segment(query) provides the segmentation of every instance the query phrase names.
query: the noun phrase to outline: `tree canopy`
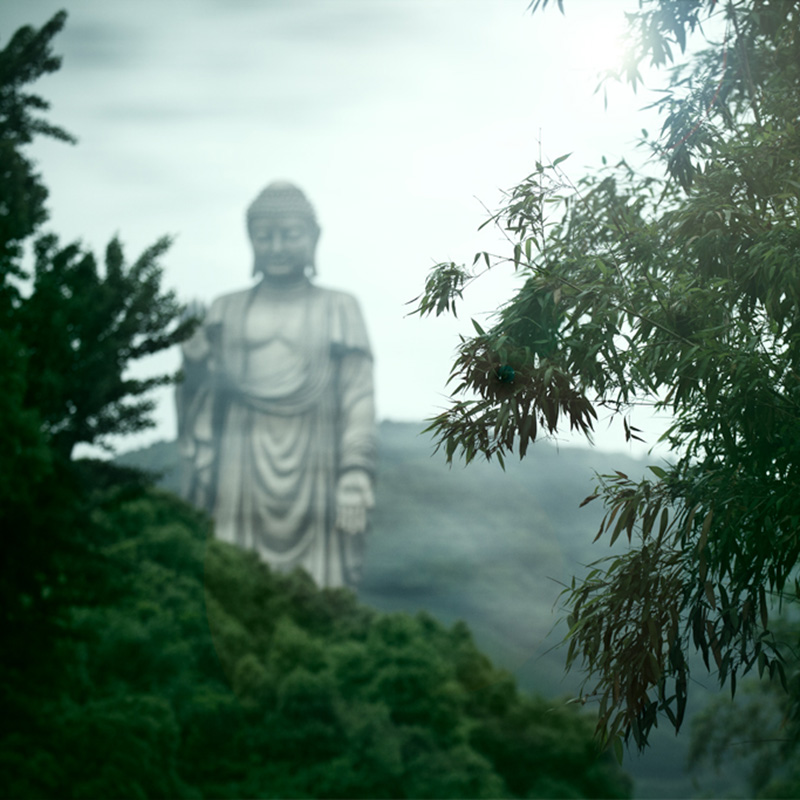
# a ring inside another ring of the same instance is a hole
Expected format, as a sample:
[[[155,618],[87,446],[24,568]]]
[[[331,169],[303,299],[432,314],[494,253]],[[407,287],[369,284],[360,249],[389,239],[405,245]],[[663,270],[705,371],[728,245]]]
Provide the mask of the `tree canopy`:
[[[622,417],[626,439],[638,436],[629,415],[639,404],[670,412],[673,422],[664,438],[673,452],[670,463],[651,466],[652,478],[636,482],[621,472],[601,477],[589,501],[599,499],[608,509],[597,537],[628,537],[630,550],[597,563],[564,591],[569,626],[567,662],[586,669],[585,698],[599,701],[602,736],[632,738],[642,747],[661,712],[679,729],[689,689],[689,652],[698,648],[707,666],[735,691],[737,678],[754,668],[785,684],[785,668],[768,618],[771,603],[796,598],[795,570],[800,552],[800,231],[797,224],[800,199],[800,42],[796,4],[761,1],[644,0],[627,16],[632,50],[617,78],[639,86],[642,60],[667,69],[667,83],[654,103],[665,119],[658,137],[641,139],[651,161],[642,168],[623,160],[572,182],[560,158],[541,164],[507,194],[506,204],[486,222],[498,225],[508,238],[509,254],[477,253],[471,269],[452,262],[435,266],[417,303],[418,314],[451,312],[479,270],[510,262],[526,280],[496,315],[493,326],[462,338],[452,372],[453,402],[429,425],[450,458],[523,456],[536,438],[570,428],[590,437],[600,407]],[[687,42],[707,25],[722,33],[688,56]],[[534,13],[548,4],[533,0]]]
[[[25,149],[36,137],[45,136],[72,143],[73,137],[44,118],[49,103],[27,89],[29,84],[59,68],[61,59],[52,53],[52,40],[65,23],[66,13],[60,12],[38,30],[28,26],[19,29],[0,52],[0,346],[4,382],[0,398],[0,525],[4,555],[0,578],[0,626],[18,678],[24,680],[23,661],[34,668],[64,621],[65,609],[80,596],[102,593],[93,530],[84,487],[85,472],[71,458],[76,443],[103,444],[109,435],[125,433],[151,425],[149,390],[173,376],[134,379],[127,374],[132,362],[172,345],[187,335],[192,323],[181,319],[181,308],[172,292],[162,290],[160,261],[168,242],[161,239],[130,266],[125,263],[120,242],[113,240],[107,249],[103,271],[93,256],[77,243],[62,247],[54,234],[41,231],[47,219],[47,189]],[[34,255],[33,275],[24,267],[25,248]]]
[[[134,493],[112,486],[95,491],[95,521],[103,531],[105,567],[115,575],[116,592],[103,601],[71,608],[71,637],[60,644],[58,692],[47,692],[31,682],[4,705],[18,723],[0,745],[0,790],[4,796],[115,797],[630,797],[631,783],[608,752],[602,753],[592,736],[594,720],[577,708],[520,693],[509,673],[494,667],[476,648],[463,622],[446,629],[427,614],[381,614],[361,605],[350,590],[319,590],[301,570],[287,576],[274,573],[253,554],[211,538],[209,520],[173,496],[156,490]]]

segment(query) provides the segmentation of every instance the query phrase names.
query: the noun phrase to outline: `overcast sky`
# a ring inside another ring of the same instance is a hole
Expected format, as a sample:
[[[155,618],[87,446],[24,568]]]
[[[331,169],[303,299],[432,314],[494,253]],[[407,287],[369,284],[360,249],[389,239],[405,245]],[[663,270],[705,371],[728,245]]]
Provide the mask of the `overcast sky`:
[[[51,228],[67,241],[78,238],[99,253],[113,234],[119,234],[131,259],[164,233],[176,237],[164,261],[166,283],[184,299],[205,301],[251,283],[251,258],[243,220],[246,206],[272,179],[290,179],[302,187],[316,208],[322,231],[317,257],[320,284],[354,293],[361,301],[376,358],[378,418],[421,421],[445,405],[445,384],[459,331],[470,332],[469,317],[493,310],[514,286],[510,274],[498,273],[479,283],[459,320],[408,318],[406,303],[420,292],[429,267],[443,259],[470,263],[476,249],[502,250],[499,233],[476,230],[507,190],[530,173],[536,160],[573,152],[565,165],[574,179],[607,158],[630,157],[641,128],[657,126],[650,112],[638,112],[648,99],[621,86],[611,91],[607,110],[595,90],[597,72],[614,63],[615,37],[636,0],[566,0],[566,18],[553,7],[532,17],[524,0],[142,0],[133,2],[3,0],[0,13],[2,42],[21,24],[41,25],[62,7],[68,10],[67,24],[54,47],[64,58],[61,72],[41,80],[35,90],[53,102],[49,118],[78,137],[78,146],[41,141],[32,150],[50,190]],[[170,392],[159,394],[158,427],[135,443],[174,437],[175,421]],[[620,429],[598,435],[598,446],[625,450]],[[149,370],[178,368],[177,350],[145,366]],[[658,429],[644,420],[651,444]]]

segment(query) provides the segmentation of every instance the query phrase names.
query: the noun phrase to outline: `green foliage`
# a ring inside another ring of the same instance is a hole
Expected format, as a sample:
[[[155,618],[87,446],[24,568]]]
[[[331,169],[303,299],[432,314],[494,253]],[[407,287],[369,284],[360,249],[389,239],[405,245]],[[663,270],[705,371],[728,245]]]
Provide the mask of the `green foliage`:
[[[130,266],[125,266],[121,243],[115,238],[106,249],[104,275],[99,272],[93,254],[83,252],[76,243],[60,250],[55,235],[39,237],[35,245],[35,270],[31,295],[16,310],[19,338],[28,356],[26,405],[36,409],[54,447],[68,456],[76,443],[103,443],[104,436],[138,431],[152,424],[150,418],[155,402],[143,396],[155,387],[172,382],[173,376],[166,375],[138,380],[124,375],[133,361],[170,347],[185,338],[190,324],[176,324],[182,309],[172,292],[161,293],[162,271],[158,262],[170,243],[164,238],[148,249]]]
[[[799,657],[800,631],[797,620],[785,617],[777,619],[776,628],[786,660],[788,676],[788,692],[774,679],[749,680],[742,685],[736,701],[722,696],[692,720],[691,767],[696,770],[709,762],[718,772],[733,758],[747,764],[749,779],[749,796],[761,798],[796,797],[800,795],[800,772],[798,758],[800,746],[800,663]]]
[[[767,619],[770,602],[787,595],[799,557],[800,333],[800,132],[795,115],[800,102],[800,46],[796,5],[743,0],[725,4],[726,37],[669,71],[669,84],[656,104],[666,118],[660,139],[648,145],[667,171],[664,180],[639,172],[623,160],[572,185],[559,164],[542,165],[510,194],[508,204],[490,219],[510,236],[513,252],[506,258],[479,253],[489,267],[508,261],[527,278],[490,328],[462,341],[450,378],[455,387],[452,404],[429,425],[449,458],[523,454],[534,439],[569,426],[589,436],[598,405],[622,416],[626,439],[637,438],[628,416],[635,405],[648,404],[671,413],[675,421],[666,436],[675,460],[641,481],[619,473],[601,477],[591,500],[601,497],[607,511],[597,536],[626,537],[631,549],[597,564],[564,592],[570,622],[568,664],[582,663],[587,671],[586,695],[600,701],[600,731],[605,739],[621,734],[643,747],[660,711],[679,729],[689,686],[689,651],[699,649],[708,668],[735,691],[737,678],[756,667],[785,682],[784,667]],[[716,11],[714,2],[647,0],[628,17],[634,48],[626,78],[636,87],[638,65],[648,54],[656,66],[673,61],[672,44],[681,50],[703,16]],[[436,278],[437,266],[416,309],[420,314],[448,310],[447,282]],[[513,383],[500,377],[507,364],[513,371]]]
[[[107,589],[97,568],[96,531],[90,518],[83,471],[69,460],[78,442],[101,444],[110,434],[122,434],[149,426],[153,402],[145,396],[151,388],[172,380],[168,375],[142,380],[124,377],[135,360],[174,345],[192,326],[178,321],[182,310],[171,292],[162,292],[159,259],[168,245],[165,239],[148,249],[130,268],[124,264],[121,245],[116,239],[108,246],[102,275],[93,256],[74,244],[61,249],[52,233],[30,241],[45,220],[47,190],[23,150],[39,135],[72,142],[72,137],[37,114],[49,105],[27,89],[30,82],[58,69],[61,60],[50,52],[52,39],[65,24],[66,14],[61,11],[40,29],[21,27],[0,52],[0,353],[4,379],[0,407],[3,423],[0,439],[0,528],[3,538],[3,566],[0,572],[0,627],[12,657],[14,680],[20,679],[33,652],[44,656],[63,622],[65,610],[83,594],[99,595]],[[24,243],[31,244],[36,258],[33,276],[21,266]]]
[[[22,85],[58,68],[59,60],[50,53],[50,40],[63,25],[65,15],[57,15],[39,32],[27,27],[17,32],[0,54],[0,221],[0,362],[3,366],[3,390],[0,394],[0,411],[3,421],[0,437],[0,526],[4,533],[4,562],[7,566],[0,573],[0,604],[3,630],[12,640],[8,645],[22,644],[27,640],[26,625],[36,623],[39,629],[49,628],[50,605],[42,595],[41,581],[36,573],[23,567],[28,548],[10,546],[9,536],[26,528],[36,535],[53,495],[47,482],[56,468],[36,410],[25,405],[27,388],[26,351],[19,340],[16,313],[20,303],[19,279],[25,277],[19,263],[23,242],[46,218],[45,202],[47,191],[20,149],[38,133],[64,139],[68,136],[33,115],[32,111],[46,109],[47,105],[39,96],[21,92]],[[65,519],[54,514],[49,521],[63,526]]]
[[[67,132],[36,116],[34,112],[48,110],[49,104],[37,95],[21,92],[22,87],[60,68],[61,59],[51,53],[51,39],[62,29],[66,19],[66,12],[59,12],[39,30],[26,26],[17,31],[0,54],[0,195],[3,205],[0,221],[0,296],[4,310],[10,298],[17,296],[16,288],[6,283],[9,276],[21,277],[23,273],[15,262],[20,254],[20,243],[34,232],[47,218],[45,203],[47,192],[32,164],[21,152],[21,146],[31,143],[36,135],[43,135],[69,142],[74,140]]]
[[[381,458],[375,510],[358,596],[361,603],[386,612],[425,610],[447,626],[463,619],[481,650],[458,656],[458,679],[473,693],[485,682],[483,664],[488,656],[494,664],[510,670],[521,690],[549,697],[575,696],[581,686],[578,673],[564,675],[564,650],[555,646],[568,630],[565,620],[559,620],[556,606],[559,590],[579,568],[597,558],[605,543],[592,543],[586,529],[599,526],[603,515],[599,502],[578,508],[593,474],[609,472],[614,466],[636,479],[648,472],[643,460],[581,447],[556,447],[547,442],[538,442],[532,458],[508,461],[504,471],[480,458],[465,468],[449,468],[444,457],[431,457],[430,437],[420,435],[421,423],[383,422],[377,427]],[[686,770],[690,737],[676,736],[662,724],[651,735],[649,751],[624,760],[634,780],[636,797],[690,797],[695,779],[713,796],[734,796],[747,778],[741,769],[727,768],[718,776],[710,765],[702,765],[691,777]],[[177,462],[177,442],[164,442],[121,457],[116,461],[160,472]],[[337,670],[347,670],[355,692],[360,681],[369,679],[369,662],[362,642],[347,642],[336,646]],[[703,679],[692,681],[686,709],[684,727],[720,690]],[[510,682],[496,682],[495,703],[507,696]],[[622,552],[629,544],[623,535],[607,553]],[[704,669],[700,655],[690,660],[694,677]],[[176,476],[166,473],[162,486],[179,486]],[[264,691],[274,691],[269,682]]]
[[[465,624],[446,629],[428,615],[380,614],[358,604],[350,591],[317,589],[305,573],[274,574],[252,554],[211,539],[208,521],[172,496],[155,491],[133,493],[114,486],[98,493],[95,521],[105,533],[104,555],[121,588],[109,602],[72,608],[70,642],[61,645],[59,691],[41,698],[31,685],[15,700],[21,724],[1,742],[3,796],[162,796],[487,797],[514,796],[627,797],[631,786],[608,753],[599,754],[592,738],[593,720],[566,706],[520,695],[510,677],[477,651]]]
[[[173,345],[191,330],[190,322],[178,323],[182,310],[172,292],[161,291],[161,270],[157,263],[169,244],[164,238],[150,248],[130,267],[125,266],[120,243],[115,238],[106,250],[104,275],[99,272],[94,257],[75,244],[60,249],[55,235],[40,236],[33,244],[36,265],[32,277],[21,266],[22,246],[47,218],[45,203],[47,191],[22,149],[41,134],[69,142],[73,137],[34,113],[49,108],[43,98],[25,91],[27,84],[59,68],[60,59],[51,53],[51,40],[64,25],[67,14],[60,12],[38,31],[26,26],[15,33],[0,54],[0,187],[3,199],[0,214],[0,345],[8,387],[2,400],[7,418],[13,420],[10,433],[4,432],[4,457],[27,454],[31,469],[46,470],[49,459],[42,450],[49,447],[67,459],[78,442],[102,444],[106,435],[137,430],[150,424],[151,401],[141,398],[152,388],[170,380],[167,375],[145,380],[122,379],[132,362]],[[36,483],[36,475],[24,475],[28,482]]]
[[[508,462],[504,472],[478,458],[466,469],[452,470],[443,458],[430,456],[430,437],[420,435],[421,423],[383,422],[377,427],[381,456],[374,517],[358,594],[363,603],[385,611],[415,611],[423,608],[445,623],[465,619],[482,650],[497,663],[510,667],[525,688],[546,694],[577,690],[578,681],[565,679],[561,654],[548,649],[567,629],[551,630],[556,620],[552,610],[562,583],[568,581],[574,569],[598,556],[585,533],[586,524],[599,525],[603,514],[598,503],[580,510],[578,505],[593,474],[618,466],[633,477],[644,473],[644,461],[578,448],[555,448],[546,442],[538,444],[535,458]],[[158,485],[173,492],[181,485],[177,475],[178,450],[176,442],[162,442],[138,452],[121,454],[114,462],[164,475]]]

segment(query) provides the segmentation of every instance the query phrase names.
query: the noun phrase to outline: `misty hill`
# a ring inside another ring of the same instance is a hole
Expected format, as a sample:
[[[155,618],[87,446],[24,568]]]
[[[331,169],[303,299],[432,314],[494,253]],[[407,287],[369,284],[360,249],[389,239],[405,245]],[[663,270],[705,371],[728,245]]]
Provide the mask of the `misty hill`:
[[[432,440],[421,432],[425,424],[384,422],[379,425],[379,467],[376,501],[359,600],[384,611],[427,611],[447,625],[459,620],[467,621],[480,648],[514,675],[522,688],[548,696],[574,694],[580,686],[580,674],[564,674],[565,651],[557,646],[566,631],[558,605],[560,583],[584,572],[585,565],[612,552],[603,540],[592,545],[604,509],[596,502],[579,509],[581,501],[592,492],[595,475],[620,470],[632,477],[642,475],[650,462],[578,447],[558,448],[548,442],[538,442],[522,462],[509,458],[504,472],[496,462],[448,466],[442,453],[433,454]],[[631,752],[624,765],[637,779],[637,797],[691,796],[691,781],[684,773],[688,732],[678,738],[664,728],[654,731],[653,747],[641,757]],[[119,456],[120,463],[161,473],[160,486],[178,492],[180,484],[178,452],[175,442],[161,442],[145,449]],[[689,713],[701,707],[716,689],[712,681],[708,692],[696,683]]]
[[[548,635],[560,616],[555,607],[560,590],[559,583],[582,571],[582,565],[608,554],[608,548],[601,542],[591,545],[603,509],[598,504],[579,508],[580,501],[592,492],[594,474],[619,469],[635,476],[644,472],[644,463],[622,455],[597,452],[581,448],[558,448],[547,442],[537,443],[523,462],[508,459],[505,472],[495,463],[476,461],[468,466],[448,466],[442,453],[434,454],[431,438],[420,433],[424,424],[383,422],[379,427],[379,471],[372,528],[359,595],[362,601],[381,610],[429,611],[445,623],[466,620],[483,650],[515,673],[523,686],[549,695],[576,691],[578,678],[563,675],[563,651],[547,653],[563,635],[563,627]],[[161,473],[160,485],[176,492],[179,488],[179,467],[176,443],[165,442],[119,457],[119,462]]]

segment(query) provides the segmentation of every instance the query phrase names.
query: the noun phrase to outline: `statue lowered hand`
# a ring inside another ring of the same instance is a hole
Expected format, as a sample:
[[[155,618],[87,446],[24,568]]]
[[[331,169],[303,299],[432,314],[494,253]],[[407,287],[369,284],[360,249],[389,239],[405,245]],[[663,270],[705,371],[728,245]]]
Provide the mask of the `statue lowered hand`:
[[[336,491],[336,527],[346,533],[352,535],[363,533],[367,526],[367,512],[374,507],[374,497],[371,478],[365,471],[353,469],[346,472],[339,478]]]

